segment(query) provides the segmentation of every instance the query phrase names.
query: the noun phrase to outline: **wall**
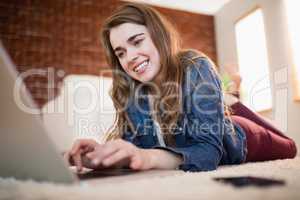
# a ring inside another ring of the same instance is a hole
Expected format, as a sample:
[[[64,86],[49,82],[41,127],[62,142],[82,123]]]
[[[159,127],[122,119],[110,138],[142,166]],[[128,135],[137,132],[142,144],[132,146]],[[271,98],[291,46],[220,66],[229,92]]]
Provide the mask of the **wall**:
[[[47,0],[40,1],[36,0],[26,0],[22,1],[14,0],[1,0],[0,5],[0,38],[6,47],[17,67],[20,72],[24,72],[33,69],[36,74],[25,78],[26,84],[36,103],[41,107],[47,102],[57,96],[58,90],[64,77],[69,74],[89,74],[98,75],[108,67],[104,59],[104,55],[99,42],[99,33],[102,22],[117,7],[124,3],[116,0]],[[216,61],[216,56],[214,26],[213,16],[203,15],[163,8],[158,9],[169,18],[177,27],[182,35],[182,39],[184,47],[195,48],[202,51]]]
[[[268,55],[270,66],[270,72],[271,86],[273,98],[273,108],[271,112],[271,116],[278,126],[287,133],[287,135],[295,139],[299,146],[300,142],[300,128],[299,124],[300,120],[300,104],[293,100],[293,90],[291,77],[292,69],[291,70],[292,63],[289,39],[287,28],[285,9],[283,0],[233,0],[222,8],[215,16],[215,21],[216,37],[218,61],[220,67],[222,71],[231,66],[232,71],[238,71],[238,62],[234,26],[235,22],[250,11],[259,6],[263,11],[266,34]]]

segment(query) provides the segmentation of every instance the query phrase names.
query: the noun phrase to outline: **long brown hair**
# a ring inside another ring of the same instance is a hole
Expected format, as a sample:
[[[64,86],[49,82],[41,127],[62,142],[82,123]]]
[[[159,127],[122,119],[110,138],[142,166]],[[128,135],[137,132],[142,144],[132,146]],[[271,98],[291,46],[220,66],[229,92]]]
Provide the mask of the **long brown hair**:
[[[162,81],[167,82],[176,83],[174,84],[160,88],[160,98],[154,101],[154,110],[157,114],[157,118],[160,125],[167,127],[171,127],[175,125],[182,111],[181,91],[181,87],[184,71],[183,61],[182,60],[184,52],[180,46],[180,41],[177,32],[170,22],[154,9],[144,4],[136,3],[127,3],[115,11],[104,23],[101,34],[101,39],[105,52],[107,61],[113,70],[113,85],[111,91],[111,95],[116,111],[116,117],[114,125],[111,130],[111,132],[107,134],[106,140],[108,140],[121,137],[124,132],[124,124],[131,124],[124,109],[124,108],[128,102],[128,100],[139,83],[136,81],[131,79],[122,68],[117,57],[114,52],[110,42],[110,30],[115,27],[124,23],[132,23],[146,26],[150,34],[152,40],[157,49],[160,56],[160,63],[162,71]],[[173,143],[172,130],[167,128],[162,130],[163,135],[167,143],[169,144]],[[163,110],[160,108],[162,103]],[[171,96],[173,98],[165,98]]]

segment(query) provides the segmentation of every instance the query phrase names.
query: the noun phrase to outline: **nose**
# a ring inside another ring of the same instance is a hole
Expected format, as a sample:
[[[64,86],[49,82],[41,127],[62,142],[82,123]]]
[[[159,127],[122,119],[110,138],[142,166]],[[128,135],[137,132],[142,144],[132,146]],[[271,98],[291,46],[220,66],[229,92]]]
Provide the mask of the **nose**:
[[[134,49],[128,49],[127,55],[128,57],[128,63],[132,63],[133,61],[133,63],[137,60],[138,56],[138,54],[136,50]]]

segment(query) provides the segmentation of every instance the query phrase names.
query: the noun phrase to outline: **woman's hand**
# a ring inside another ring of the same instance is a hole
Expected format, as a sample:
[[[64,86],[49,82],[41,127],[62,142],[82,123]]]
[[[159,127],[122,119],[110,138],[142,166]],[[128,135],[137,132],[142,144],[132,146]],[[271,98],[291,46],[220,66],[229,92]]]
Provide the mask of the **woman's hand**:
[[[131,143],[128,142],[121,139],[109,141],[102,145],[98,145],[93,151],[86,154],[86,157],[90,159],[95,166],[108,167],[119,167],[126,166],[132,169],[137,170],[146,170],[152,168],[152,159],[151,154],[149,150],[142,149],[137,147]]]
[[[83,166],[84,167],[94,169],[97,167],[93,165],[90,160],[85,157],[86,153],[93,152],[98,145],[101,145],[92,139],[79,139],[75,141],[71,149],[71,150],[68,151],[64,153],[64,157],[67,162],[71,165],[73,166],[75,165],[76,166],[78,171],[81,171]]]
[[[146,170],[155,168],[158,169],[176,169],[183,161],[182,155],[177,154],[169,152],[164,150],[158,149],[142,149],[137,147],[131,143],[124,140],[120,139],[109,141],[104,144],[100,144],[95,141],[91,139],[80,139],[76,140],[71,150],[66,153],[65,156],[66,160],[72,165],[76,166],[78,171],[81,171],[83,167],[94,169],[112,168],[125,167],[125,166],[135,170]]]
[[[151,155],[150,151],[144,150],[139,148],[132,144],[121,139],[110,141],[104,144],[100,144],[95,141],[91,139],[77,139],[73,145],[70,151],[66,152],[64,156],[67,161],[72,165],[76,166],[78,171],[81,171],[83,167],[94,169],[108,168],[117,167],[127,166],[133,169],[138,170],[146,170],[152,168],[151,161]]]

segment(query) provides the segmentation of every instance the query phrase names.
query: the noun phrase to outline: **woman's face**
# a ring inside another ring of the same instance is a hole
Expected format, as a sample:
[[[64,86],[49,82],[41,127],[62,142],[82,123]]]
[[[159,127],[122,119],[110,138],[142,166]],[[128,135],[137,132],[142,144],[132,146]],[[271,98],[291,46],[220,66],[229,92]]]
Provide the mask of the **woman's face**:
[[[157,78],[161,68],[160,61],[160,57],[157,49],[154,44],[146,27],[145,26],[132,23],[124,23],[111,29],[110,34],[110,42],[116,56],[117,56],[122,67],[129,76],[138,81],[143,82],[155,81]]]

